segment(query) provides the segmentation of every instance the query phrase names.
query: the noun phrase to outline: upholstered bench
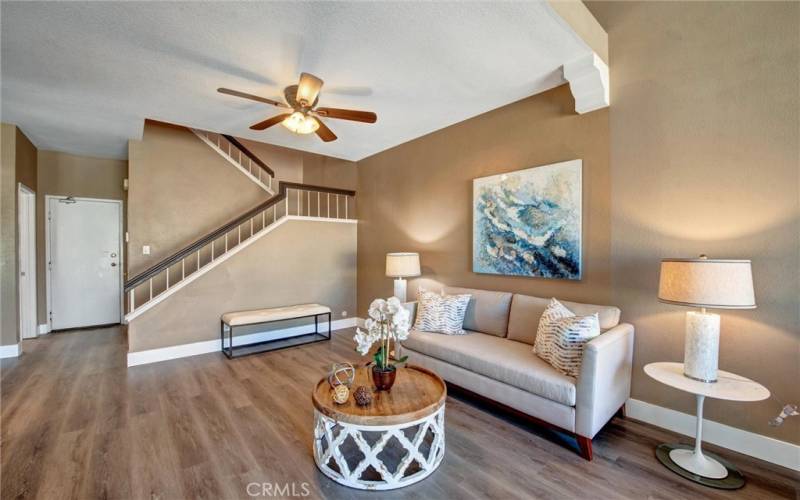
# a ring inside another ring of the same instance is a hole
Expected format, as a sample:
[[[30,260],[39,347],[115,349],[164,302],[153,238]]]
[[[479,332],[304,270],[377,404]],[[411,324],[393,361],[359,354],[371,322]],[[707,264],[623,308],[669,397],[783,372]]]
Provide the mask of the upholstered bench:
[[[229,358],[235,358],[234,350],[245,351],[242,355],[252,354],[331,339],[331,309],[327,306],[316,304],[300,304],[291,306],[231,312],[223,314],[221,318],[221,351]],[[245,341],[234,345],[234,327],[243,327],[289,320],[300,319],[314,317],[314,331],[309,333],[302,333],[305,327],[292,327],[291,333],[296,333],[298,328],[301,333],[285,337],[263,340],[263,335],[258,333],[236,337]],[[319,316],[327,316],[328,331],[326,336],[319,332]],[[227,347],[225,336],[226,330],[228,334]]]

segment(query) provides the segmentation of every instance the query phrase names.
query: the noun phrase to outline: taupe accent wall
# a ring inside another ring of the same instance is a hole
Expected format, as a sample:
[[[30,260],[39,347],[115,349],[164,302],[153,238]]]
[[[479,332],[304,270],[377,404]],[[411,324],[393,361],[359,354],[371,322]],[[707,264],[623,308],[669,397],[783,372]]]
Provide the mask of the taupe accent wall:
[[[349,317],[354,316],[356,304],[356,224],[313,221],[288,221],[210,271],[130,322],[128,329],[129,352],[133,352],[195,342],[219,339],[220,317],[224,312],[316,302],[330,306],[333,312],[333,320],[342,319],[345,311]]]
[[[756,2],[590,2],[588,6],[609,33],[611,95],[612,257],[612,301],[622,308],[624,319],[636,325],[633,398],[693,414],[694,398],[649,379],[641,368],[653,361],[682,361],[685,308],[657,303],[659,260],[664,257],[692,257],[704,252],[712,257],[752,259],[758,310],[721,311],[720,368],[760,381],[773,393],[772,399],[756,403],[740,403],[711,400],[706,403],[706,418],[785,441],[800,443],[800,418],[789,418],[780,428],[767,425],[785,403],[800,404],[800,161],[800,4]]]
[[[142,140],[129,142],[128,247],[128,277],[132,277],[253,207],[267,200],[271,195],[259,187],[187,129],[148,120],[145,124]],[[287,175],[299,170],[298,178],[302,178],[302,164],[297,153],[298,163],[283,163],[264,158],[275,170]],[[143,255],[142,248],[145,244],[150,246],[151,255]]]
[[[37,175],[36,163],[37,159],[37,150],[20,129],[13,124],[1,123],[0,128],[0,215],[0,278],[2,282],[0,286],[0,345],[13,345],[19,342],[18,251],[18,233],[17,206],[18,182],[23,184],[36,191]]]
[[[438,290],[442,284],[515,292],[539,296],[557,296],[568,300],[610,304],[610,214],[611,188],[609,172],[609,140],[608,109],[578,116],[574,111],[574,102],[568,87],[564,85],[435,132],[360,161],[358,195],[359,217],[358,301],[360,315],[364,316],[371,299],[392,295],[392,279],[384,276],[386,252],[415,251],[420,253],[423,277],[409,281],[409,296],[414,297],[419,284]],[[583,159],[583,279],[579,281],[541,279],[478,274],[472,273],[472,182],[475,178],[575,159]]]

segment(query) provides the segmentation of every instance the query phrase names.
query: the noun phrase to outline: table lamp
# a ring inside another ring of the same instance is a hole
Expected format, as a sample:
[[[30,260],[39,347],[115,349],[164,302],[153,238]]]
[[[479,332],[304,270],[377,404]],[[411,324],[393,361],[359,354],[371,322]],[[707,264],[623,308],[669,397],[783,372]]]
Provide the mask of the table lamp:
[[[752,279],[751,260],[733,260],[711,259],[702,254],[698,259],[663,259],[661,263],[658,298],[661,302],[679,305],[699,307],[700,311],[687,311],[685,327],[684,375],[692,379],[709,383],[717,382],[720,324],[720,315],[708,312],[706,308],[727,309],[751,309],[756,307]]]
[[[386,276],[396,278],[394,281],[394,296],[398,298],[401,302],[406,302],[407,298],[407,281],[403,278],[418,276],[420,275],[420,262],[418,253],[403,252],[401,253],[388,253],[386,257]]]

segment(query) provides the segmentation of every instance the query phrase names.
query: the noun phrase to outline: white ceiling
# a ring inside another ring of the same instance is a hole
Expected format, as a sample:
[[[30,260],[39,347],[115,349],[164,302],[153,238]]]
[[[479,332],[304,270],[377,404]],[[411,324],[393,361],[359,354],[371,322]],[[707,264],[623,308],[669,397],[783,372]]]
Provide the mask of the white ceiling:
[[[493,3],[383,3],[149,2],[2,2],[1,10],[2,62],[0,119],[17,124],[38,148],[104,157],[127,158],[127,139],[140,139],[144,118],[152,118],[356,161],[433,131],[564,83],[560,66],[592,51],[545,2]],[[279,125],[260,133],[247,127],[276,113],[276,108],[216,93],[217,87],[224,86],[273,98],[280,97],[285,86],[295,83],[301,70],[325,79],[319,105],[376,111],[377,125],[331,120],[325,121],[340,139],[325,144],[314,135],[298,137]]]

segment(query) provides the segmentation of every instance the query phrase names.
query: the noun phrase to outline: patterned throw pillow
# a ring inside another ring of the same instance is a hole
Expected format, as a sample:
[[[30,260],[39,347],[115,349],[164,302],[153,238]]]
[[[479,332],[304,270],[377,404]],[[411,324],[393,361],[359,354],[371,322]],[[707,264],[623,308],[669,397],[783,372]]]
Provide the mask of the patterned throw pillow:
[[[453,295],[440,294],[419,288],[418,297],[418,307],[414,329],[427,332],[442,333],[449,335],[464,335],[463,324],[466,311],[471,295],[467,294]]]
[[[534,352],[558,371],[563,374],[578,378],[580,371],[584,349],[587,342],[600,334],[599,318],[597,313],[587,316],[577,316],[553,298],[540,321],[534,348]]]

